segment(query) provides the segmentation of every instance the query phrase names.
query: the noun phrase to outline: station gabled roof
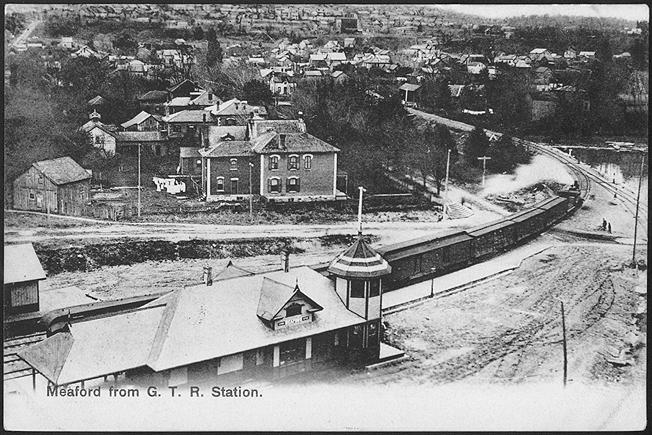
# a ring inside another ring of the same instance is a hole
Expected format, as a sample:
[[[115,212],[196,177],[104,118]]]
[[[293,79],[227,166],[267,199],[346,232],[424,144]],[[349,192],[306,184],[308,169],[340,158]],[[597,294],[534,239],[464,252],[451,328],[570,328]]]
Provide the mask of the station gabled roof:
[[[328,271],[334,275],[344,278],[365,279],[379,277],[391,273],[391,267],[384,258],[367,244],[360,235],[355,243],[347,250],[335,258],[328,267]]]
[[[4,245],[4,284],[15,283],[37,280],[42,280],[46,278],[45,273],[31,243],[26,244]]]

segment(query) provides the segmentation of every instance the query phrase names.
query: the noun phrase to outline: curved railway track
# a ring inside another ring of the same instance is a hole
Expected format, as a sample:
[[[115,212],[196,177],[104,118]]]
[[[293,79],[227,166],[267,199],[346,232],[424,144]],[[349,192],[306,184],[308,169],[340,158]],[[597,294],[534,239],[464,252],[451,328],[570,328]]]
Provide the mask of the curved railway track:
[[[584,192],[584,200],[588,197],[592,183],[598,185],[611,194],[616,194],[616,198],[622,205],[622,206],[634,216],[636,208],[636,195],[624,189],[620,189],[601,176],[586,168],[579,164],[575,159],[560,151],[547,145],[533,142],[514,137],[514,143],[535,149],[538,153],[546,155],[559,161],[567,167],[574,175],[580,185],[580,189]],[[408,108],[408,112],[413,116],[418,116],[426,120],[445,125],[452,129],[460,131],[469,132],[476,128],[472,125],[431,114],[414,109]],[[647,230],[648,208],[646,204],[639,203],[639,228],[647,239]],[[489,135],[502,136],[502,133],[489,130],[484,131]]]

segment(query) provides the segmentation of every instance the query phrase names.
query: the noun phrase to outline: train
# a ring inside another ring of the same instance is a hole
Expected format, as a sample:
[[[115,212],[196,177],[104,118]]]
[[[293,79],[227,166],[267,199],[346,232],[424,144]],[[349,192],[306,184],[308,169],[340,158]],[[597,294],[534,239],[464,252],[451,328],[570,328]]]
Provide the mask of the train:
[[[501,219],[464,230],[453,230],[380,247],[377,250],[392,267],[392,272],[384,281],[384,291],[391,291],[418,282],[458,270],[508,250],[536,236],[581,206],[583,200],[578,186],[574,185],[571,189],[561,190],[559,194],[540,202],[529,208]]]
[[[392,265],[392,271],[384,284],[384,291],[390,291],[417,282],[458,270],[507,250],[533,237],[563,218],[582,204],[581,191],[574,185],[572,189],[558,192],[558,195],[540,202],[532,207],[499,220],[483,224],[463,231],[453,230],[381,247],[376,250]],[[73,307],[57,309],[42,316],[32,328],[38,331],[45,331],[48,337],[66,328],[68,323],[81,318],[98,317],[137,308],[165,294],[160,293],[108,301],[101,301]],[[326,273],[327,263],[313,267],[319,272]]]

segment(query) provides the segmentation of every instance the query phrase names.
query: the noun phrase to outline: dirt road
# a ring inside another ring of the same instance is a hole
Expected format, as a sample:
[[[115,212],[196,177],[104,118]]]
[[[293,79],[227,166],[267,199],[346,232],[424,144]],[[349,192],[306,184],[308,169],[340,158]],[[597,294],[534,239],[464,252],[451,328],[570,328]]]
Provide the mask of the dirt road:
[[[362,372],[345,374],[338,370],[319,375],[321,381],[348,384],[439,384],[455,382],[490,383],[556,382],[562,381],[562,360],[560,298],[565,303],[570,383],[596,385],[630,384],[641,385],[645,382],[646,364],[646,350],[643,344],[646,334],[646,320],[637,320],[634,314],[646,308],[646,297],[637,294],[646,288],[646,273],[634,276],[630,269],[620,270],[628,257],[628,248],[616,245],[598,246],[567,246],[553,249],[528,259],[513,273],[446,298],[432,300],[417,307],[386,316],[386,338],[389,343],[406,351],[410,359],[396,365],[375,370],[372,375]],[[620,366],[607,362],[611,354],[618,354],[621,349],[630,349],[634,345],[630,360],[632,365]]]

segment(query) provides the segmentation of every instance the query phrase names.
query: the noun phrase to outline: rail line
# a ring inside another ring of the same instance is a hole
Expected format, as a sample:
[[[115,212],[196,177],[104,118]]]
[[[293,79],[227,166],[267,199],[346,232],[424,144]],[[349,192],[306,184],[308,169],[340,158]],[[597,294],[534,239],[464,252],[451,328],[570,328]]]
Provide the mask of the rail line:
[[[31,367],[18,356],[18,352],[26,347],[39,342],[46,338],[46,332],[39,332],[6,339],[3,343],[3,380],[5,381],[30,376],[32,371]]]
[[[574,174],[580,185],[580,189],[584,192],[583,198],[586,199],[591,189],[591,183],[595,183],[610,193],[613,193],[625,209],[635,216],[636,200],[636,195],[624,189],[619,189],[607,180],[578,164],[575,159],[560,151],[550,146],[514,137],[514,143],[534,149],[541,154],[543,154],[555,159],[565,165]],[[445,125],[452,129],[460,131],[469,132],[476,128],[472,125],[468,124],[418,110],[414,109],[408,108],[408,112],[413,116],[418,116],[425,120]],[[639,228],[647,238],[648,205],[639,203]],[[503,134],[490,130],[484,130],[489,135],[495,135],[500,138]]]

